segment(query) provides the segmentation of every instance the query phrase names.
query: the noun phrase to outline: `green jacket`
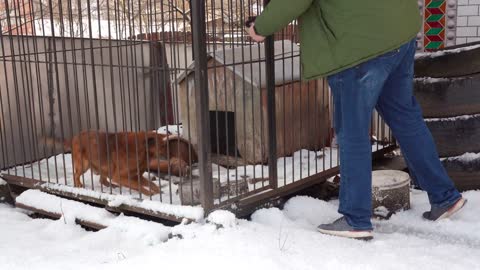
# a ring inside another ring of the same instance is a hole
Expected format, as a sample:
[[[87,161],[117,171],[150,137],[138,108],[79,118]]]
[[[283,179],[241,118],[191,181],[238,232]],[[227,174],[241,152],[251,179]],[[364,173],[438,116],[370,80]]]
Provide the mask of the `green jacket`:
[[[262,13],[255,21],[255,27],[258,34],[268,36],[282,29],[295,19],[299,18],[299,24],[302,72],[302,78],[307,80],[336,73],[345,69],[359,64],[377,56],[397,48],[414,38],[420,29],[421,21],[417,0],[271,0]]]

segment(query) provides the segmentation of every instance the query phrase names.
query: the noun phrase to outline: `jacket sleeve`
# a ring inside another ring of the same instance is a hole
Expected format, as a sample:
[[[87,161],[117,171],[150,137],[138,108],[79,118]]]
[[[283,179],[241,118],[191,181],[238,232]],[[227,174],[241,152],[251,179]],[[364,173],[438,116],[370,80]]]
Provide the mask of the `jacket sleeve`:
[[[267,36],[271,35],[280,30],[286,26],[295,19],[304,13],[312,4],[313,0],[271,0],[271,2],[266,6],[261,14],[256,18],[255,23],[255,29],[258,35]]]

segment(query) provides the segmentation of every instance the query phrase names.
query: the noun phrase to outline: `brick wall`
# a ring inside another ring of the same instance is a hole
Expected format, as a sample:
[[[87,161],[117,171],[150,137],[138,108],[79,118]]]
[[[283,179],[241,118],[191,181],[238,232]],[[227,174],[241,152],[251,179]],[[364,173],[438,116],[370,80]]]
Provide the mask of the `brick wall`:
[[[480,41],[480,0],[457,0],[457,17],[456,44],[462,44],[470,42]]]

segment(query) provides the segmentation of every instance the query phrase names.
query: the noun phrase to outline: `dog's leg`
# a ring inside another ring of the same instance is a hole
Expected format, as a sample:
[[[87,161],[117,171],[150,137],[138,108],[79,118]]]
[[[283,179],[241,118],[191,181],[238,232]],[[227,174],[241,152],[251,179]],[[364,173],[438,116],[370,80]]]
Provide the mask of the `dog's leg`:
[[[74,187],[77,187],[82,188],[83,186],[82,182],[80,181],[80,177],[87,171],[88,167],[88,160],[83,159],[83,157],[82,156],[78,157],[75,155],[73,155],[74,163]]]
[[[100,176],[100,183],[105,186],[108,187],[117,188],[120,186],[116,184],[115,184],[112,182],[108,181],[106,177],[104,176]]]
[[[146,188],[148,190],[152,192],[154,193],[152,194],[159,194],[161,191],[158,185],[142,176],[141,179],[142,186]]]
[[[160,193],[160,189],[156,184],[142,176],[140,178],[140,192],[148,196],[151,196]]]
[[[147,196],[151,196],[160,193],[160,188],[154,183],[145,178],[146,177],[140,176],[138,179],[138,176],[134,176],[136,177],[131,177],[129,182],[128,178],[123,178],[121,182],[122,182],[122,186],[130,187],[130,188],[138,191]],[[137,180],[140,179],[140,181]]]

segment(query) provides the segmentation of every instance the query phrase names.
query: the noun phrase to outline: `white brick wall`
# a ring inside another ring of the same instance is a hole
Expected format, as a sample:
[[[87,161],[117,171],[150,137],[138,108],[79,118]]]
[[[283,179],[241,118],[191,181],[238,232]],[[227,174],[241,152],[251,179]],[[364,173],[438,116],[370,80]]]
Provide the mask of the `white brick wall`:
[[[479,41],[480,39],[480,0],[457,0],[457,19],[456,23],[457,27],[456,32],[456,44],[463,44],[463,43]],[[455,1],[453,0],[446,0],[449,1]]]

